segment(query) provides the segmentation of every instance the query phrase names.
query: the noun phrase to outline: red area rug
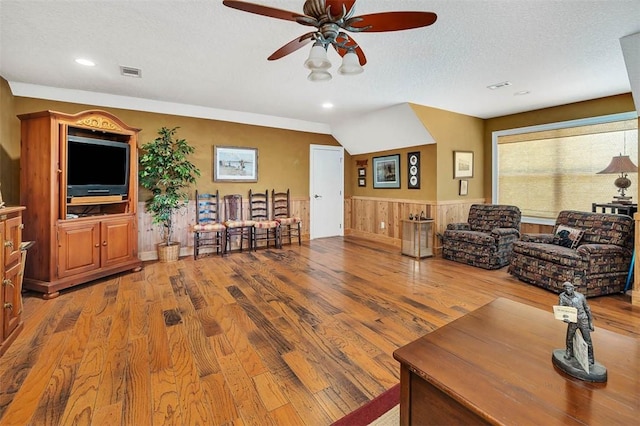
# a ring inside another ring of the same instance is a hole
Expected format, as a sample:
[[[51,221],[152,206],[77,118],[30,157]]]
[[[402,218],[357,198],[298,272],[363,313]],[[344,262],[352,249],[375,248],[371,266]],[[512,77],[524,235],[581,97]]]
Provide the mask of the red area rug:
[[[399,404],[400,400],[400,385],[399,383],[359,408],[332,424],[332,426],[365,426],[371,423]]]

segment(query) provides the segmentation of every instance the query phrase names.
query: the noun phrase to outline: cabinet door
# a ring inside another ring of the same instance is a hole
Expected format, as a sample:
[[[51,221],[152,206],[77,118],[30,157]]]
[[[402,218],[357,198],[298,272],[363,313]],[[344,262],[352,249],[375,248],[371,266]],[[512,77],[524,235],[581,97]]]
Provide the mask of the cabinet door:
[[[6,274],[5,273],[5,260],[4,258],[5,250],[0,249],[0,284],[4,282]],[[5,316],[4,312],[0,313],[0,345],[5,339],[5,332],[4,334],[5,326]],[[4,311],[5,297],[3,286],[0,286],[0,309]],[[5,241],[4,222],[0,221],[0,241]]]
[[[5,251],[5,258],[4,265],[9,266],[19,261],[21,256],[20,246],[22,239],[22,229],[23,227],[21,217],[22,216],[19,215],[5,219],[5,235],[3,239]]]
[[[60,278],[100,268],[100,222],[71,222],[58,224],[58,277]]]
[[[19,325],[20,321],[22,307],[21,300],[21,294],[17,288],[18,284],[18,275],[20,271],[21,264],[19,262],[5,272],[5,276],[2,282],[2,291],[4,294],[4,299],[2,304],[3,314],[3,322],[2,329],[3,333],[2,340],[6,339],[16,328]]]
[[[106,267],[134,259],[134,238],[138,238],[134,233],[134,216],[105,220],[101,223],[101,266]]]

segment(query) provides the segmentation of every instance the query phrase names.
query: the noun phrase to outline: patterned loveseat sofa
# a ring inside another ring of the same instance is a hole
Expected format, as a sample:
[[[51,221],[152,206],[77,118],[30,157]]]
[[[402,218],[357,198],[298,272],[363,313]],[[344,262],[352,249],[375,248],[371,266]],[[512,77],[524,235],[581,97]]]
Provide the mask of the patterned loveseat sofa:
[[[570,211],[560,211],[552,234],[523,234],[520,240],[513,245],[513,255],[508,272],[523,281],[559,293],[563,291],[562,286],[564,281],[579,282],[575,290],[589,297],[619,292],[624,289],[633,251],[634,237],[634,220],[626,215]],[[578,276],[581,281],[573,281]]]
[[[519,239],[521,213],[518,207],[507,205],[475,204],[470,207],[467,223],[454,223],[448,224],[442,238],[443,248],[443,258],[487,269],[497,269],[509,264],[513,243]]]

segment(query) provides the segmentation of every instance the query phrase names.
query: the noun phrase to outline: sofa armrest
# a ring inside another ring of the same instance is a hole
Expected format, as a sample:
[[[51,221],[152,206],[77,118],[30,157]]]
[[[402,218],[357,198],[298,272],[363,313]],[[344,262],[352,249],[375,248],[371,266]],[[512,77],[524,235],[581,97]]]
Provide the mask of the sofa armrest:
[[[623,255],[629,257],[631,260],[632,251],[624,247],[616,245],[608,244],[585,244],[578,246],[577,251],[582,257],[607,256]]]
[[[464,230],[469,231],[470,229],[470,225],[467,223],[451,223],[449,224],[448,224],[446,229],[449,230]]]
[[[520,233],[517,229],[513,228],[495,228],[491,231],[491,235],[499,239],[502,237],[507,236],[514,236],[519,239]]]
[[[541,243],[552,244],[554,236],[553,234],[540,234],[522,233],[520,240],[526,242]]]

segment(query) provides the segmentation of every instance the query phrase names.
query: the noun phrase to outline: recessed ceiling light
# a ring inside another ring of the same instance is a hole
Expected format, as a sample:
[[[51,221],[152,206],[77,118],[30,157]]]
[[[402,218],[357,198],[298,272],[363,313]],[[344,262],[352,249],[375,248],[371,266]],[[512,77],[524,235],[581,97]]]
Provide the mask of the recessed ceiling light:
[[[330,109],[334,107],[334,105],[333,104],[329,102],[326,102],[322,104],[322,107],[325,109]]]
[[[75,60],[75,62],[81,65],[88,66],[95,66],[95,63],[89,59],[79,58]]]
[[[513,85],[512,84],[512,83],[508,81],[504,81],[504,82],[493,84],[486,87],[491,90],[495,90],[504,87]]]
[[[523,90],[521,91],[516,92],[515,91],[514,96],[521,96],[526,95],[531,93],[531,92],[527,90]]]

